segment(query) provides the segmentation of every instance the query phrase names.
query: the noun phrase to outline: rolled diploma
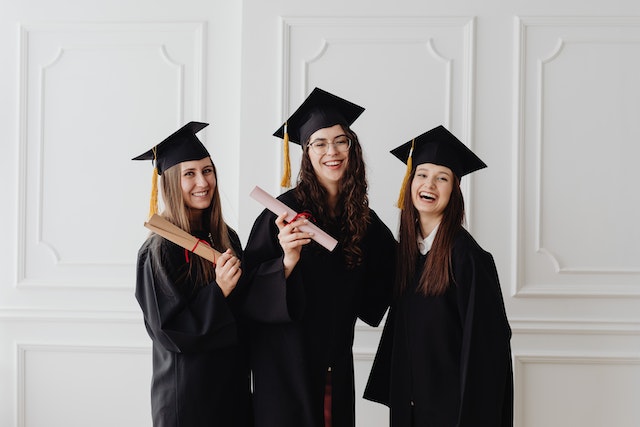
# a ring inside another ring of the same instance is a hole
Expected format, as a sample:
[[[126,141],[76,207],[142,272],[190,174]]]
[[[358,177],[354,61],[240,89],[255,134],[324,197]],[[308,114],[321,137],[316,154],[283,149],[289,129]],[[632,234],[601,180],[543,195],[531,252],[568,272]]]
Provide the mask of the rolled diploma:
[[[206,242],[204,243],[195,237],[156,214],[154,214],[148,221],[144,223],[145,227],[176,244],[210,261],[215,264],[221,253],[212,248]]]
[[[262,189],[258,185],[250,192],[250,196],[259,202],[270,211],[278,216],[285,212],[287,213],[285,220],[289,223],[298,213]],[[331,252],[337,245],[338,241],[311,222],[308,223],[299,227],[300,231],[314,233],[311,238]]]

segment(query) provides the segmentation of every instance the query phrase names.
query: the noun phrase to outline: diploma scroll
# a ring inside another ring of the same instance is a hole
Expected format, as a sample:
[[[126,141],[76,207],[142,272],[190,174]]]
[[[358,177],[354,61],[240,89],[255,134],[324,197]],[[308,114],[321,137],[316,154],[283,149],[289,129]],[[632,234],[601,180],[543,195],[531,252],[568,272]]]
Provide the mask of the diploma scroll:
[[[171,223],[159,215],[155,214],[144,224],[145,227],[174,243],[210,261],[215,264],[217,259],[221,256],[221,253],[214,249],[207,243],[197,238]]]
[[[288,223],[298,215],[298,213],[259,187],[257,186],[250,192],[250,196],[259,202],[270,211],[278,216],[285,212],[288,214],[285,219]],[[300,230],[304,232],[310,232],[315,233],[311,238],[330,251],[334,249],[338,242],[337,240],[322,230],[314,224],[310,222],[299,227]]]

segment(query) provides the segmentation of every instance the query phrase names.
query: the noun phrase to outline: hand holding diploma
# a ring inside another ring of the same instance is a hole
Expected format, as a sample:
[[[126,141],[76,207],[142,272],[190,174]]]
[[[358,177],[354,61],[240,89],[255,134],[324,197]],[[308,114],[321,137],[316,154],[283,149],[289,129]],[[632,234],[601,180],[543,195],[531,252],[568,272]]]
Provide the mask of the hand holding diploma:
[[[154,214],[148,221],[144,223],[144,226],[170,241],[210,261],[215,264],[222,254],[214,249],[206,242],[195,237],[156,214]]]
[[[269,210],[276,215],[283,216],[283,220],[291,223],[294,219],[303,218],[303,214],[299,214],[292,209],[257,186],[251,191],[250,196],[259,202]],[[309,237],[330,251],[333,251],[338,242],[337,240],[322,230],[314,224],[307,220],[306,222],[302,221],[296,228],[301,232],[312,233]]]

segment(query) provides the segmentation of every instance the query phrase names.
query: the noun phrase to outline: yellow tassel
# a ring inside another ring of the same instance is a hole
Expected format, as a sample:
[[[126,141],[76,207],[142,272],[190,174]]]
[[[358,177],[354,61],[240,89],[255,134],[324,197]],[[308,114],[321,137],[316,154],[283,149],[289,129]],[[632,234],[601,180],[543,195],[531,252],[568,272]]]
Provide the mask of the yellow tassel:
[[[283,175],[280,186],[288,188],[291,186],[291,168],[289,152],[289,136],[288,134],[287,123],[285,123],[284,132],[284,159],[283,157],[284,165],[284,170]]]
[[[152,181],[152,186],[151,193],[150,202],[149,219],[158,212],[158,170],[155,166],[153,170]]]
[[[399,197],[397,203],[397,208],[403,209],[404,201],[404,197],[406,189],[412,169],[412,155],[413,153],[415,140],[412,140],[412,143],[409,155],[407,161],[407,166],[405,174],[400,191]]]

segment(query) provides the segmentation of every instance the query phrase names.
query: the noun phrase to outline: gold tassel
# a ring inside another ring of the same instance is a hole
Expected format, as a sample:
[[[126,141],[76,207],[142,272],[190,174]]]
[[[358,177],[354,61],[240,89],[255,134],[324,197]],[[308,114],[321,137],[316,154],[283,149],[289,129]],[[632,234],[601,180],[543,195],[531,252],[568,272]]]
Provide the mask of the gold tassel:
[[[158,178],[158,171],[156,166],[153,170],[152,181],[152,187],[150,201],[149,219],[155,214],[157,214],[158,210],[158,184],[157,186]]]
[[[280,186],[288,188],[291,186],[291,168],[289,152],[289,139],[287,123],[285,123],[284,128],[284,159],[283,157],[284,165],[284,170],[283,175]]]
[[[152,184],[150,201],[149,218],[158,213],[158,180],[157,157],[156,147],[154,147],[153,150],[154,157],[153,161],[154,167],[152,177]]]
[[[399,197],[397,203],[397,208],[403,209],[404,202],[404,198],[406,187],[408,184],[409,179],[412,169],[412,156],[414,148],[415,138],[412,143],[409,155],[407,161],[407,166],[405,174],[400,191]]]

